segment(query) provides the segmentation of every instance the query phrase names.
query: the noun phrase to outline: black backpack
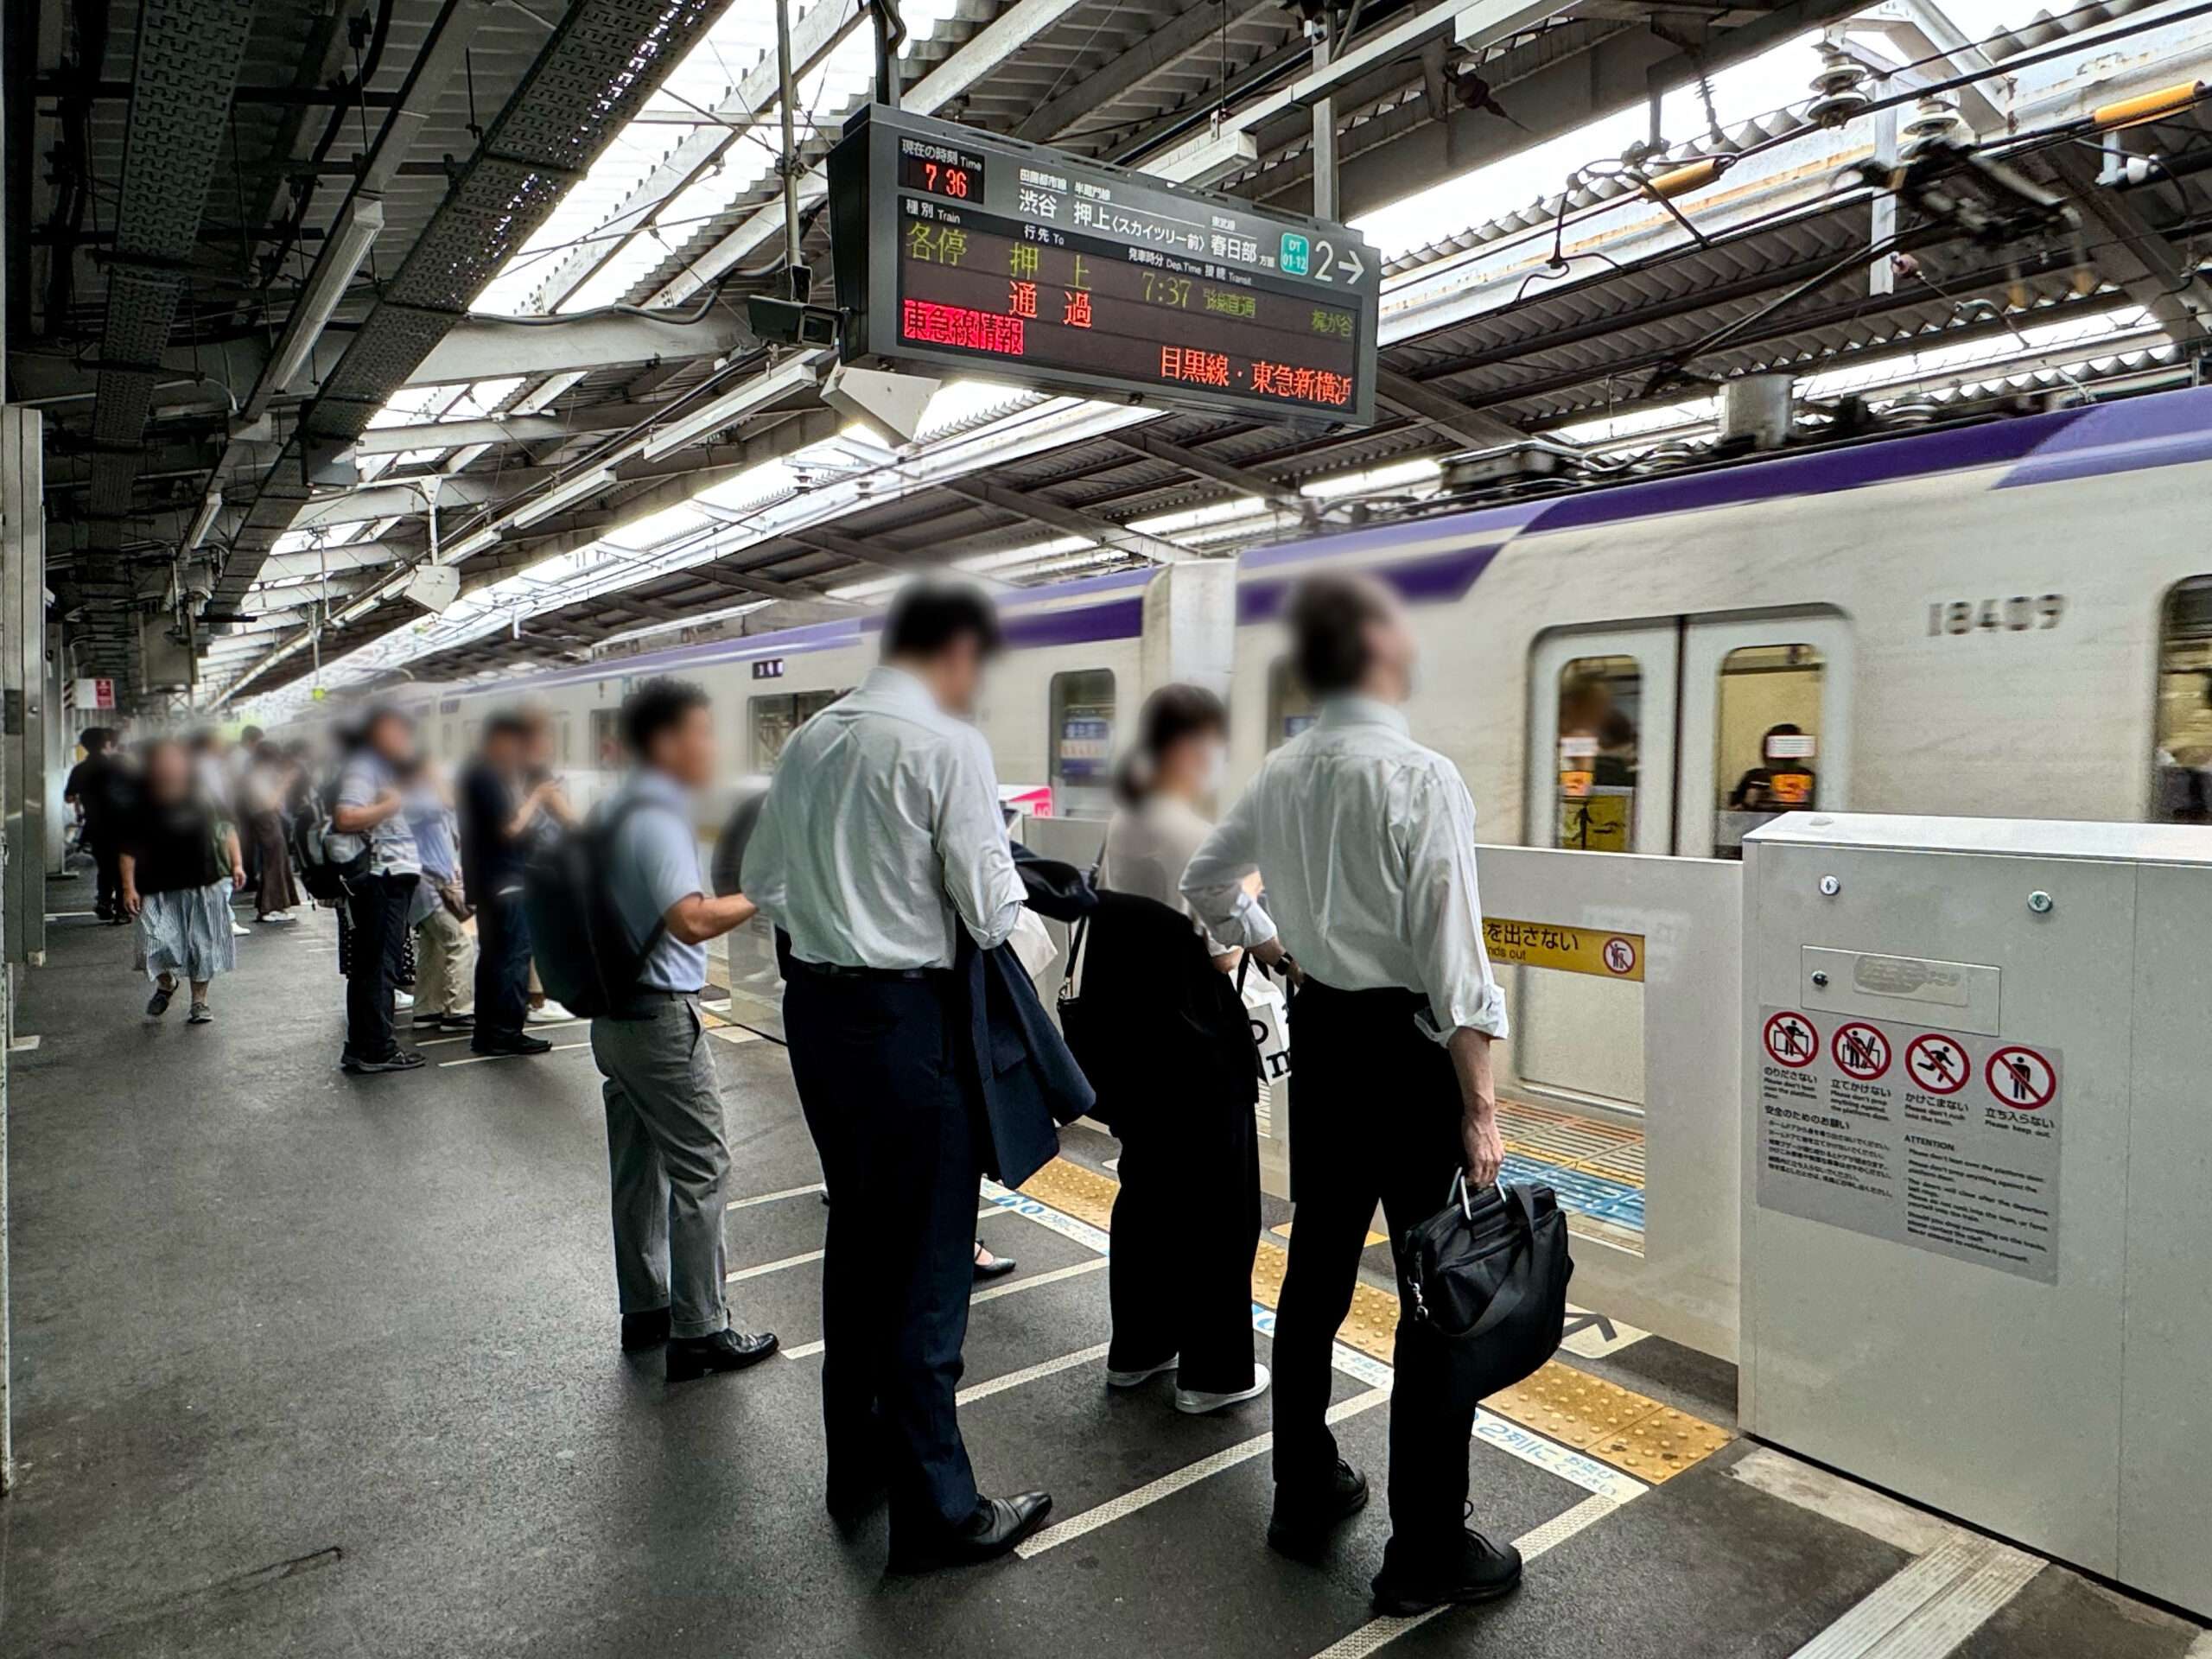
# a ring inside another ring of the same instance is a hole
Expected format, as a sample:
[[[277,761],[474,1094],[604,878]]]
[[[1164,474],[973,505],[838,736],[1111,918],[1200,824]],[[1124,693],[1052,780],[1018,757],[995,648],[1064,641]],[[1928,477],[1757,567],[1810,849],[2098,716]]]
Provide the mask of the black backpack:
[[[301,884],[313,899],[327,904],[336,904],[346,898],[350,884],[368,874],[372,852],[365,836],[359,851],[348,859],[332,859],[327,843],[337,832],[331,823],[338,785],[334,777],[321,788],[310,791],[291,826],[291,849],[293,862]]]
[[[533,959],[545,992],[578,1015],[616,1018],[635,1001],[645,960],[665,930],[665,918],[657,918],[643,942],[633,944],[613,898],[612,855],[620,826],[633,810],[643,808],[674,810],[665,804],[633,796],[623,798],[579,826],[543,840],[531,852],[524,868],[523,902]]]

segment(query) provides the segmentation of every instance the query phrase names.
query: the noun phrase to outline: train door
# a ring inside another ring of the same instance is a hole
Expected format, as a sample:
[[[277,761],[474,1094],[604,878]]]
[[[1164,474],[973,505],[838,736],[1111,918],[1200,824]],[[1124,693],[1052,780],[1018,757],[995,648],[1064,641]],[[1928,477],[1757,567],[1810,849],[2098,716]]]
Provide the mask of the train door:
[[[1555,632],[1540,639],[1532,658],[1532,739],[1526,839],[1533,845],[1598,852],[1665,854],[1671,850],[1676,756],[1676,715],[1681,629],[1671,621]],[[1511,1062],[1522,1090],[1567,1102],[1640,1111],[1643,1096],[1643,1005],[1640,986],[1583,976],[1525,969],[1517,974]]]
[[[1561,630],[1542,636],[1531,656],[1532,726],[1528,804],[1530,845],[1603,852],[1738,859],[1744,833],[1786,810],[1847,807],[1851,697],[1848,623],[1835,612],[1821,611],[1748,617],[1687,617],[1619,626]],[[1527,1094],[1601,1114],[1640,1114],[1643,1102],[1642,988],[1587,975],[1519,970],[1511,1060],[1516,1084]],[[1485,893],[1486,905],[1510,918],[1510,899]]]
[[[1740,858],[1742,836],[1758,825],[1790,810],[1847,810],[1851,697],[1847,622],[1832,612],[1693,620],[1682,635],[1675,851],[1684,856]]]

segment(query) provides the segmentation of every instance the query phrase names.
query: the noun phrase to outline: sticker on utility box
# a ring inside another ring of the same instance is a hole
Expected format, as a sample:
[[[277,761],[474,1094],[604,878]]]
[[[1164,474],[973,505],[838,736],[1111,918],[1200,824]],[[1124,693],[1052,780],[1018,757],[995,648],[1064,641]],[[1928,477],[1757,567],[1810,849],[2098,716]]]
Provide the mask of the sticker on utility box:
[[[1758,1202],[1763,1207],[2054,1284],[2056,1281],[2063,1062],[2058,1048],[2047,1045],[1778,1007],[1762,1009],[1758,1065]]]
[[[1644,936],[1637,933],[1521,920],[1491,916],[1483,918],[1486,950],[1493,963],[1541,967],[1639,982],[1644,979]]]

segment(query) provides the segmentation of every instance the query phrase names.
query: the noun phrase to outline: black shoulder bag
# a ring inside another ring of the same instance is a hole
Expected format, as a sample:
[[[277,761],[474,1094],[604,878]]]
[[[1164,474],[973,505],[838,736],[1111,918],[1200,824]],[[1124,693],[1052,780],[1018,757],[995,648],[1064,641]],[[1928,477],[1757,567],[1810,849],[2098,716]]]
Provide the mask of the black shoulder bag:
[[[1451,1350],[1455,1391],[1480,1399],[1522,1381],[1551,1358],[1562,1339],[1567,1286],[1573,1273],[1566,1220],[1549,1186],[1516,1182],[1470,1193],[1463,1171],[1455,1178],[1446,1207],[1403,1234],[1400,1247],[1402,1293],[1410,1320],[1441,1337]]]

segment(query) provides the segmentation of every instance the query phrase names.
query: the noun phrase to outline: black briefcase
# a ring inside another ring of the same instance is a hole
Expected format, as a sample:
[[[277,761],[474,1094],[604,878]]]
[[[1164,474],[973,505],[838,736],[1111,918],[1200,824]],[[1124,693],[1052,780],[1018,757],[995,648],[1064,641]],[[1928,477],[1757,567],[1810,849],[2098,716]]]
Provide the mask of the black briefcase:
[[[1479,1399],[1511,1386],[1538,1370],[1559,1348],[1563,1331],[1567,1287],[1573,1273],[1567,1224],[1549,1186],[1514,1183],[1470,1194],[1464,1173],[1456,1178],[1446,1208],[1403,1235],[1399,1250],[1402,1295],[1408,1320],[1445,1339],[1456,1390]]]

